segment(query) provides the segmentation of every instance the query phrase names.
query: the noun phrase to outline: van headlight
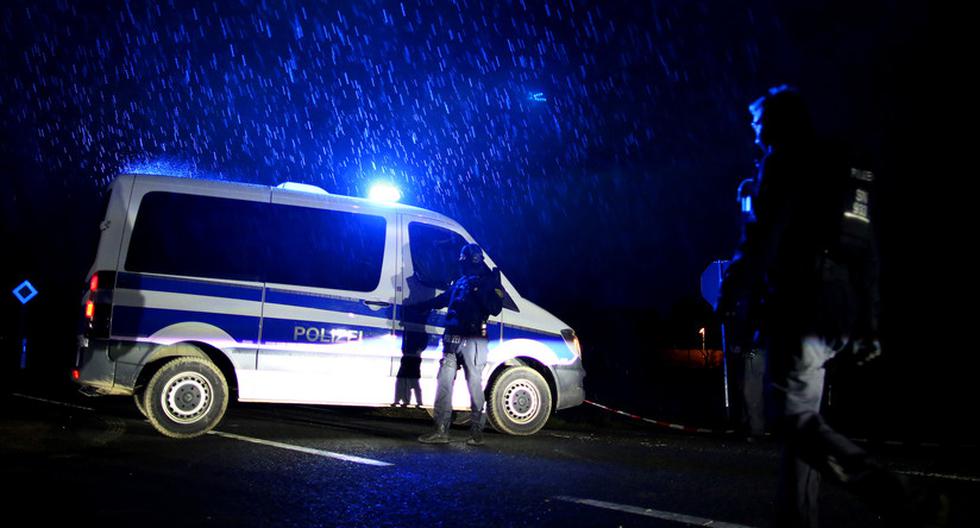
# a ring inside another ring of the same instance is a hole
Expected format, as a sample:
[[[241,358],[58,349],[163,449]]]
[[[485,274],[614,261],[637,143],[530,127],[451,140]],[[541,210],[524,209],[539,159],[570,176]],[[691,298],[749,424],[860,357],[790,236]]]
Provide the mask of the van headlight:
[[[581,344],[573,329],[563,329],[561,333],[566,345],[577,358],[581,359],[582,355]]]

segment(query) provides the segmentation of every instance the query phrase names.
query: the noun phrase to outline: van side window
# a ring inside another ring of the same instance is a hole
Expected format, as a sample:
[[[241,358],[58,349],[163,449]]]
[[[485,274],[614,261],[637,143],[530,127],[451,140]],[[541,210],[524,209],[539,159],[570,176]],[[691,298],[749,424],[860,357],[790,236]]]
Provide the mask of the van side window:
[[[205,196],[152,191],[142,198],[125,265],[126,270],[197,277],[255,281],[358,291],[373,291],[379,284],[384,253],[386,222],[383,217],[329,210]]]
[[[458,261],[460,249],[467,243],[462,236],[452,231],[440,227],[414,222],[410,222],[409,227],[410,248],[415,277],[425,286],[442,290],[448,289],[453,280],[459,277],[460,271]],[[509,294],[505,290],[504,307],[513,311],[519,311],[518,307]]]
[[[133,231],[125,265],[126,270],[188,276],[253,281],[262,281],[260,270],[265,258],[258,232],[261,227],[265,203],[165,192],[150,192],[143,196]]]
[[[440,227],[414,222],[410,222],[409,227],[410,250],[415,277],[422,284],[428,287],[443,290],[448,289],[453,280],[459,277],[460,272],[458,261],[460,251],[466,242],[461,235]]]
[[[386,222],[384,217],[366,214],[275,204],[271,204],[264,241],[267,245],[265,252],[268,258],[266,282],[303,285],[362,292],[375,291],[380,281],[385,248]]]

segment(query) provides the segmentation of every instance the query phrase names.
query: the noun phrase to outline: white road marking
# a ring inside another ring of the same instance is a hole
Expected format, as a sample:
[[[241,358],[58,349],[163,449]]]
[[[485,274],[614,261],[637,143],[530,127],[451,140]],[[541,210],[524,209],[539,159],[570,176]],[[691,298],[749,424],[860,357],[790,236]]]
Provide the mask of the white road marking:
[[[212,431],[207,434],[274,447],[341,460],[376,466],[390,466],[394,464],[371,459],[277,442],[216,431]],[[667,512],[663,512],[632,506],[587,499],[579,499],[571,497],[555,497],[556,499],[610,509],[616,509],[622,511],[661,518],[660,515],[676,516],[713,523],[702,525],[736,528],[744,525],[725,523]],[[896,473],[912,476],[980,483],[980,477],[975,477],[947,474],[900,470]],[[10,393],[14,397],[91,412],[95,412],[94,408],[17,393]],[[680,522],[688,522],[671,517],[670,520],[676,520]],[[657,515],[651,515],[646,512],[653,512]],[[559,435],[551,435],[564,438]]]
[[[950,480],[954,480],[978,483],[980,483],[980,478],[976,477],[972,477],[955,475],[936,473],[931,473],[912,471],[898,471],[896,472],[905,475],[933,478]]]
[[[12,393],[12,396],[35,401],[66,407],[82,410],[94,413],[95,409],[78,405],[46,399],[33,396],[26,395],[18,393]]]
[[[216,431],[211,431],[207,434],[236,440],[308,454],[362,464],[376,466],[392,466],[393,464],[387,462],[322,450],[293,445],[279,442],[265,440],[257,438]]]
[[[564,496],[557,496],[553,499],[569,502],[644,516],[695,526],[718,528],[754,528],[747,525],[723,522],[700,517],[634,506],[602,501]]]

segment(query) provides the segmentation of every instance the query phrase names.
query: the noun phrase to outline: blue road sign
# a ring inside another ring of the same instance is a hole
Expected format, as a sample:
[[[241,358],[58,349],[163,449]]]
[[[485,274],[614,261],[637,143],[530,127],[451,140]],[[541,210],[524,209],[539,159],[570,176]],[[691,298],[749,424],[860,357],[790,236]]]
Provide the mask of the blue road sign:
[[[721,285],[725,270],[729,264],[729,260],[721,260],[710,263],[701,276],[701,290],[703,298],[713,307],[717,308],[718,299],[720,294]]]
[[[26,280],[13,289],[12,293],[22,304],[26,304],[38,294],[38,290],[27,280]]]

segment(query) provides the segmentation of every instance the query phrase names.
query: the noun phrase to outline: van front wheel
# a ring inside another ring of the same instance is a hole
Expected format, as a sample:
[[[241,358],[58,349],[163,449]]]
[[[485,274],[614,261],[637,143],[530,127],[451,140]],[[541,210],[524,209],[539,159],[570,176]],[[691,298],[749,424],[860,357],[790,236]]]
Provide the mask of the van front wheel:
[[[220,370],[210,361],[195,357],[182,357],[166,363],[152,377],[143,392],[143,409],[154,428],[166,436],[181,439],[192,438],[205,434],[216,426],[222,418],[226,410],[228,402],[228,389],[226,380]]]
[[[522,366],[509,368],[496,378],[491,387],[487,408],[489,421],[496,430],[513,435],[531,435],[539,431],[549,419],[552,409],[552,396],[546,380],[537,372],[530,367]]]

